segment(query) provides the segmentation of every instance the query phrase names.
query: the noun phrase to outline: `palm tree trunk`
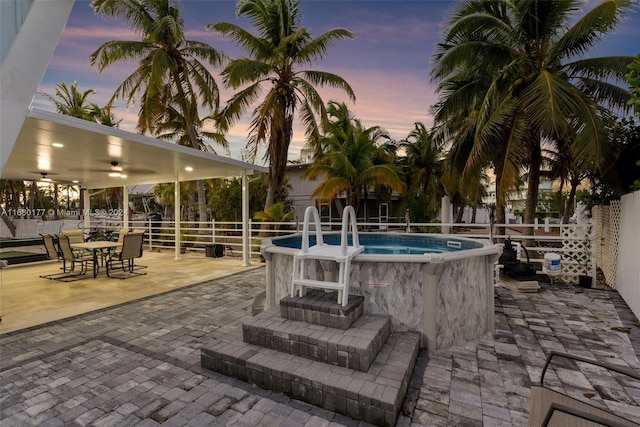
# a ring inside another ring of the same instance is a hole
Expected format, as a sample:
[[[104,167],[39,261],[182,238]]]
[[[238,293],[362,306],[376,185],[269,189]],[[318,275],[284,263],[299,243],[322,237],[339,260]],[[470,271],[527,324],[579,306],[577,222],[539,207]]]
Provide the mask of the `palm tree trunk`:
[[[207,234],[207,230],[208,224],[205,222],[209,219],[207,218],[206,205],[206,194],[205,189],[204,180],[197,180],[196,183],[197,189],[198,203],[199,221],[200,221],[198,234],[202,235]]]
[[[54,219],[59,219],[58,213],[59,209],[59,191],[58,184],[54,184],[53,189],[54,187]]]
[[[85,195],[86,191],[82,191],[84,190],[81,187],[79,190],[79,207],[78,205],[79,211],[84,212],[84,203]]]
[[[533,224],[534,222],[537,204],[540,178],[540,169],[542,162],[542,157],[539,138],[534,144],[531,150],[531,156],[529,168],[529,172],[527,194],[524,221],[525,224]],[[524,234],[531,237],[534,233],[534,228],[525,228]],[[526,246],[530,246],[533,244],[533,240],[529,239],[522,242]]]
[[[27,207],[33,212],[35,205],[34,207],[35,199],[35,194],[37,185],[35,181],[32,181],[30,187],[29,193],[29,197],[27,203]]]
[[[471,223],[474,224],[475,224],[476,220],[476,215],[478,206],[479,198],[479,194],[480,193],[476,192],[474,194],[474,202],[472,212]]]
[[[569,195],[567,200],[565,206],[562,219],[562,224],[569,224],[569,219],[572,213],[575,200],[576,191],[579,184],[581,180],[572,177],[571,181],[571,185]]]
[[[369,219],[368,200],[368,190],[366,185],[363,186],[364,200],[364,215],[365,223],[367,224],[369,223]],[[367,228],[369,227],[368,225]]]
[[[456,216],[455,223],[462,223],[462,218],[464,214],[464,210],[466,206],[466,199],[465,197],[461,197],[460,205]]]

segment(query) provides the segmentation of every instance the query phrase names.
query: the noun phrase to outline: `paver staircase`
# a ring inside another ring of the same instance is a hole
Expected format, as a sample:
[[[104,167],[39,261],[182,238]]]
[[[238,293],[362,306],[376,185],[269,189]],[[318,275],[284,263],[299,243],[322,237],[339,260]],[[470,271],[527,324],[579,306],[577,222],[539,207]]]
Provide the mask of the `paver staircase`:
[[[389,316],[363,314],[363,297],[349,294],[346,306],[338,303],[336,292],[326,292],[322,290],[311,290],[305,296],[286,297],[281,300],[279,309],[268,310],[245,322],[241,327],[203,348],[201,352],[201,363],[203,367],[228,375],[356,419],[383,426],[395,425],[414,367],[419,347],[418,333],[392,333]]]

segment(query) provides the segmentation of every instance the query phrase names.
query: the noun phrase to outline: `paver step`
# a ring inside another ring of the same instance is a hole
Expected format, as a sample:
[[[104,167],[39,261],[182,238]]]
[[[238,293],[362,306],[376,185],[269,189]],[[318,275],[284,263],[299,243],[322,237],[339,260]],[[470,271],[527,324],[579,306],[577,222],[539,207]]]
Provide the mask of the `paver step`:
[[[349,295],[347,305],[343,306],[337,302],[337,292],[326,292],[323,290],[314,289],[307,292],[305,296],[301,297],[286,297],[280,300],[280,316],[287,319],[301,321],[318,325],[342,329],[348,329],[351,325],[363,312],[363,304],[364,298],[359,295]]]
[[[331,364],[366,372],[373,362],[391,332],[390,315],[363,315],[354,322],[349,329],[338,329],[284,318],[279,316],[280,312],[273,309],[259,314],[243,324],[243,337],[245,342]]]
[[[205,368],[260,386],[356,419],[380,426],[394,426],[408,387],[419,349],[419,335],[415,333],[392,333],[367,372],[362,372],[339,366],[324,363],[243,342],[242,337],[242,328],[238,329],[203,347],[201,353],[201,365]]]

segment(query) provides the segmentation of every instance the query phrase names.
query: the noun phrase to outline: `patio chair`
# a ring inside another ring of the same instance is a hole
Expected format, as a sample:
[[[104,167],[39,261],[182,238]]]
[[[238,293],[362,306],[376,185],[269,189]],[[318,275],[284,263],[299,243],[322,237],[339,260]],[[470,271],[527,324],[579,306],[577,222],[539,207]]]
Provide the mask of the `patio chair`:
[[[114,251],[113,249],[109,249],[99,253],[100,259],[100,266],[104,265],[107,259]],[[122,244],[123,242],[124,235],[125,235],[130,232],[130,230],[125,228],[123,228],[118,231],[118,237],[117,242]]]
[[[140,234],[143,236],[141,245],[144,245],[144,238],[146,234],[146,229],[133,228],[129,230],[129,233],[134,234]],[[140,269],[147,268],[147,266],[134,263],[133,268],[136,269]]]
[[[147,273],[136,272],[135,269],[134,259],[142,257],[143,251],[143,243],[144,233],[137,233],[131,232],[123,236],[123,244],[121,250],[110,255],[106,262],[106,268],[107,276],[120,279],[125,279],[139,275],[143,275]],[[113,274],[115,270],[122,270],[122,273],[119,272],[115,275]]]
[[[69,237],[61,233],[58,237],[58,244],[60,251],[63,264],[62,273],[39,276],[43,278],[68,282],[86,278],[86,273],[88,269],[88,264],[93,262],[93,258],[91,254],[85,253],[79,255],[74,253],[69,242]],[[79,263],[81,269],[77,270],[76,268]]]
[[[85,243],[85,236],[83,230],[77,229],[63,229],[60,234],[67,236],[71,245],[78,243]],[[79,256],[83,254],[84,250],[73,249],[74,253]]]
[[[81,243],[83,243],[85,240],[83,231],[79,229],[65,229],[61,230],[61,234],[63,234],[69,238],[70,244]]]
[[[552,351],[547,359],[541,375],[540,385],[532,385],[531,391],[530,404],[529,427],[550,426],[559,427],[584,426],[588,427],[603,426],[623,426],[627,427],[637,426],[637,423],[607,410],[599,408],[590,404],[551,389],[544,386],[544,377],[553,357],[556,356],[590,364],[623,374],[640,381],[640,374],[629,369],[559,352]]]
[[[59,249],[55,245],[53,238],[50,234],[41,234],[48,258],[51,260],[55,259],[59,261],[62,259],[62,255]]]

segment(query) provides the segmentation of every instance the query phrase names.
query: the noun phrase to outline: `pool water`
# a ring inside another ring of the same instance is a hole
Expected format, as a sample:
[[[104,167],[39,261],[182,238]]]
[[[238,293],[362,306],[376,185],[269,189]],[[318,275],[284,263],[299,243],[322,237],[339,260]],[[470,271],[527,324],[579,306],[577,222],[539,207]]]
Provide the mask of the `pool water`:
[[[402,234],[390,233],[364,233],[359,233],[360,244],[365,247],[364,254],[417,255],[451,252],[469,249],[474,249],[483,247],[482,243],[473,241],[432,235]],[[301,249],[301,234],[289,236],[276,238],[272,242],[277,246]],[[323,233],[323,239],[326,244],[333,245],[340,245],[340,233]],[[310,245],[315,245],[315,235],[310,235]],[[350,235],[348,244],[352,244]]]

